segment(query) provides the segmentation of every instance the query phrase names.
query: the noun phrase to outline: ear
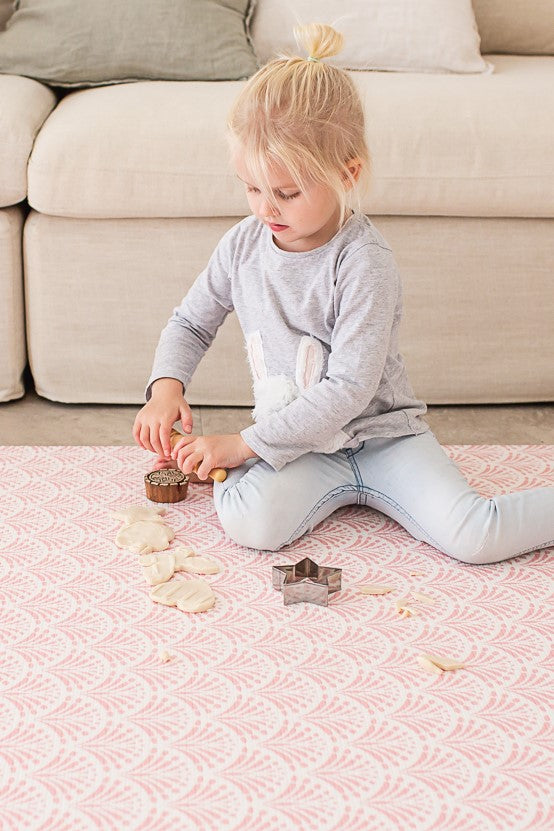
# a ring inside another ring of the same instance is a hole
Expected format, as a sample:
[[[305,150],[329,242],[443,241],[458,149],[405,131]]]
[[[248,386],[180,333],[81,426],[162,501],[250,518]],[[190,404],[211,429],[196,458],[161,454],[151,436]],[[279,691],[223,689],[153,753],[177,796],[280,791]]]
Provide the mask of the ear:
[[[248,335],[246,339],[246,347],[251,371],[254,381],[258,381],[267,378],[267,369],[265,363],[261,335],[260,330],[256,330]]]
[[[323,347],[318,339],[308,336],[303,336],[300,341],[297,355],[296,374],[296,383],[300,390],[306,390],[320,381],[323,364]]]
[[[360,176],[363,164],[362,158],[356,157],[346,162],[342,173],[342,177],[344,181],[344,185],[347,190],[352,189],[352,181],[350,175],[356,183]]]

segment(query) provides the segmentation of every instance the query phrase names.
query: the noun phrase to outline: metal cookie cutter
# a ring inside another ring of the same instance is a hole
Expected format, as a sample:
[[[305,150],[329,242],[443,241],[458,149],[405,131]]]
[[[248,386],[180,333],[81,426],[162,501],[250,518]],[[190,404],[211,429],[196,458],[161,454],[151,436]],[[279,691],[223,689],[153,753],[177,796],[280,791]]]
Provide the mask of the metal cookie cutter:
[[[305,558],[296,564],[273,566],[272,571],[272,582],[274,588],[282,591],[285,605],[301,602],[309,602],[319,605],[328,606],[329,594],[341,590],[341,577],[342,569],[331,567],[322,567],[309,558]]]

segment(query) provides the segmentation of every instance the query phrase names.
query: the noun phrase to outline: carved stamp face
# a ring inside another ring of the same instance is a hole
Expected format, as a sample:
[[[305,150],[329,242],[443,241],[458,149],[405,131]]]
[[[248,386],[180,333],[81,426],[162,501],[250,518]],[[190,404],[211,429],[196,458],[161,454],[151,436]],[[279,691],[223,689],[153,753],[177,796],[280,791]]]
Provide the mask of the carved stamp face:
[[[187,480],[186,476],[182,471],[175,469],[162,469],[153,471],[147,475],[147,478],[150,483],[156,485],[174,485],[179,484]]]

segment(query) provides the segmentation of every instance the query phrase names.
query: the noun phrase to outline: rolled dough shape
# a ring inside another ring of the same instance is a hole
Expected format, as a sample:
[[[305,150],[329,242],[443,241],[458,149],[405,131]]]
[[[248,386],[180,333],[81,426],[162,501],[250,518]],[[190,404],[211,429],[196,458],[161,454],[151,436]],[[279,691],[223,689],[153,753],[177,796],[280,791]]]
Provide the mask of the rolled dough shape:
[[[139,505],[127,505],[112,512],[111,515],[112,518],[121,520],[126,527],[138,521],[146,521],[163,522],[162,518],[166,512],[166,508],[156,508]]]
[[[215,596],[210,586],[206,581],[200,579],[196,580],[175,580],[157,585],[150,592],[150,596],[153,601],[170,606],[175,606],[182,611],[187,611],[195,613],[210,610],[215,604]]]
[[[119,531],[115,540],[116,545],[120,548],[125,548],[135,553],[144,554],[156,551],[162,551],[168,548],[170,542],[174,539],[175,535],[172,529],[161,521],[137,521],[127,526],[123,526]]]
[[[218,564],[206,558],[199,556],[190,556],[182,559],[175,554],[175,570],[195,574],[214,574],[220,571],[220,568]]]
[[[193,549],[185,546],[178,546],[172,551],[180,562],[184,558],[193,556],[197,556]]]
[[[175,571],[184,571],[189,573],[206,574],[213,574],[220,571],[220,566],[215,562],[209,559],[197,555],[193,549],[183,546],[179,546],[172,551],[175,556]]]
[[[154,557],[155,559],[147,565],[143,565],[143,573],[147,582],[152,586],[167,582],[173,576],[175,569],[175,558],[173,554],[169,552],[158,555],[153,554],[143,555],[143,557]]]

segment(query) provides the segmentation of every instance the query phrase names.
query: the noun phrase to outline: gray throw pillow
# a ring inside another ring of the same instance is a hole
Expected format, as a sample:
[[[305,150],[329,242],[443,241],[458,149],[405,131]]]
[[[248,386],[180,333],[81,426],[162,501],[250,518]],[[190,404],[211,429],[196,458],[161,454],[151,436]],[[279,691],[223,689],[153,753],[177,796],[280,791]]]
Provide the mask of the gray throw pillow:
[[[68,87],[90,87],[140,80],[235,80],[247,78],[257,70],[256,60],[245,32],[245,21],[251,12],[251,0],[16,0],[14,12],[0,36],[0,73],[27,76],[53,86]]]

